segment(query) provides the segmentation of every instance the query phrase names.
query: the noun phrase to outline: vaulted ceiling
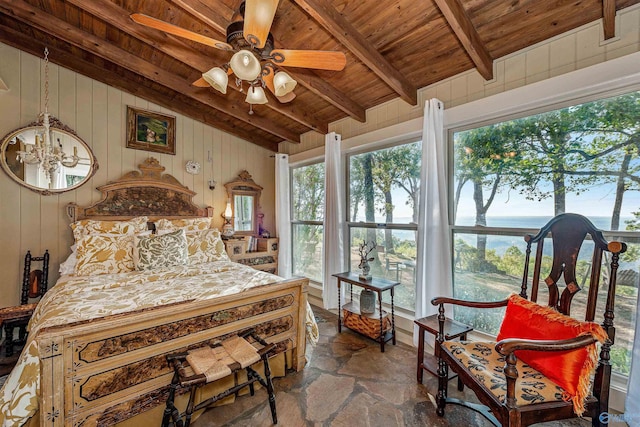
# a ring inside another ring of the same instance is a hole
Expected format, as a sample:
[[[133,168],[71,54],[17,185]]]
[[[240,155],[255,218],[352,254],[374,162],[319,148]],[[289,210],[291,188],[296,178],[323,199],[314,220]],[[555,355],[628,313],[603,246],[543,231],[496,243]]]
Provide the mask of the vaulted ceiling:
[[[604,38],[615,35],[615,12],[640,0],[280,0],[271,30],[276,48],[311,50],[334,50],[346,53],[346,67],[340,72],[287,67],[286,71],[298,82],[293,100],[283,104],[270,94],[268,104],[254,106],[251,115],[244,93],[240,92],[231,77],[226,96],[212,88],[192,85],[206,70],[229,62],[230,53],[137,24],[129,17],[133,13],[143,13],[213,39],[226,40],[226,26],[238,19],[239,0],[0,0],[0,41],[38,56],[48,47],[52,62],[180,113],[274,151],[281,141],[300,142],[300,135],[311,130],[327,134],[329,123],[348,116],[359,121],[365,121],[365,110],[398,97],[413,105],[417,103],[417,89],[475,67],[485,80],[493,78],[493,60],[603,17]]]

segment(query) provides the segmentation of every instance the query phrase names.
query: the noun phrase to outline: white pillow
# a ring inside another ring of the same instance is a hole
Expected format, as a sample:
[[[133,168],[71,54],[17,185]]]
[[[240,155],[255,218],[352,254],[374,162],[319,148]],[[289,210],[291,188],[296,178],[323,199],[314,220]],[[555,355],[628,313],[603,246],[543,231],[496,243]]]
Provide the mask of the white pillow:
[[[59,269],[59,274],[63,275],[75,274],[75,267],[77,263],[77,257],[75,249],[75,245],[73,245],[72,252],[66,260],[60,264]]]

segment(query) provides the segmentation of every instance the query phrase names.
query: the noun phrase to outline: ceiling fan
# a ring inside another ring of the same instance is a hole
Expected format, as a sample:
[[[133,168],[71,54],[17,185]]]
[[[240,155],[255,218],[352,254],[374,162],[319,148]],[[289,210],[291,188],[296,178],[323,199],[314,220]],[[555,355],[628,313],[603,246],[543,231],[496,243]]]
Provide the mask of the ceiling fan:
[[[242,92],[242,81],[248,82],[249,88],[245,101],[250,104],[250,115],[254,104],[263,104],[268,102],[263,88],[266,86],[280,102],[289,102],[295,98],[293,91],[297,83],[289,74],[277,67],[281,66],[340,71],[346,66],[346,57],[343,52],[333,51],[275,49],[273,36],[270,31],[279,0],[247,0],[240,3],[239,14],[245,19],[233,22],[227,28],[226,42],[207,37],[141,13],[135,13],[131,15],[132,20],[142,25],[226,51],[235,52],[229,62],[219,67],[215,67],[203,73],[202,78],[192,84],[201,87],[211,86],[226,95],[229,75],[235,74],[236,82]]]

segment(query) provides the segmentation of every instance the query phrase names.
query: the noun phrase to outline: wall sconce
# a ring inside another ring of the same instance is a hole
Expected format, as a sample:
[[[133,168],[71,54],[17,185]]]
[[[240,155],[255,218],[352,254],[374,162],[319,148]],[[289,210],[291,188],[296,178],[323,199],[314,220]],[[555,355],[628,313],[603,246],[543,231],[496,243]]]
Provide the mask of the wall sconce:
[[[233,214],[231,204],[231,199],[228,199],[224,213],[222,215],[224,219],[224,223],[222,229],[222,235],[225,237],[232,237],[234,233],[234,229],[232,223]]]
[[[208,181],[208,186],[210,190],[214,190],[216,186],[217,183],[213,178]]]

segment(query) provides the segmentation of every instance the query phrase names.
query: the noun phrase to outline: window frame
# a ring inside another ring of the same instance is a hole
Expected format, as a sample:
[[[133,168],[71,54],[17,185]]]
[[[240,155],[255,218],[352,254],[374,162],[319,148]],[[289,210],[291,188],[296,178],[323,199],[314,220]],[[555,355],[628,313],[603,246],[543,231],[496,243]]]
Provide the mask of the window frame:
[[[294,219],[294,193],[293,189],[294,181],[294,170],[318,164],[324,164],[325,162],[323,157],[321,158],[314,158],[303,162],[289,163],[289,181],[291,185],[289,209],[290,219],[290,235],[292,236],[291,243],[291,261],[292,273],[294,268],[294,247],[295,243],[293,238],[295,226],[300,225],[324,226],[324,220],[302,220]],[[324,279],[322,276],[324,271],[324,256],[320,258],[321,265],[321,281],[319,282],[314,279],[309,277],[310,283],[321,286]]]
[[[445,110],[444,132],[447,139],[448,171],[449,234],[452,244],[455,240],[456,234],[511,235],[537,233],[538,229],[521,228],[464,226],[455,224],[455,182],[454,133],[564,108],[575,105],[621,95],[640,90],[640,71],[629,72],[625,65],[616,70],[615,60],[613,60],[551,79],[505,92]],[[608,240],[622,240],[629,243],[640,243],[640,232],[620,230],[616,231],[603,230],[603,236]],[[628,376],[613,371],[612,384],[623,392],[627,389]],[[603,82],[597,73],[603,73],[611,80]],[[455,259],[453,243],[450,250],[450,257]],[[629,56],[640,60],[640,52]],[[451,286],[455,286],[455,271],[452,271],[453,282]],[[583,80],[590,81],[591,84],[581,86]],[[634,60],[631,58],[618,58],[622,60]],[[640,313],[635,312],[637,320]],[[478,331],[479,335],[488,335]]]
[[[359,155],[415,143],[423,141],[421,133],[419,136],[412,135],[401,138],[395,138],[390,141],[379,141],[361,146],[356,149],[347,150],[343,150],[343,161],[345,181],[345,195],[344,208],[345,240],[343,250],[343,260],[346,268],[351,271],[350,253],[352,236],[352,229],[356,228],[360,228],[380,230],[394,230],[411,231],[416,232],[418,229],[418,223],[410,223],[404,224],[400,223],[370,222],[361,221],[355,222],[350,220],[351,208],[349,201],[351,200],[350,160],[353,156]],[[415,308],[415,301],[414,306],[409,309],[395,304],[395,309],[414,315]],[[389,306],[386,301],[382,301],[385,307]],[[415,289],[416,284],[414,281],[413,285]]]

